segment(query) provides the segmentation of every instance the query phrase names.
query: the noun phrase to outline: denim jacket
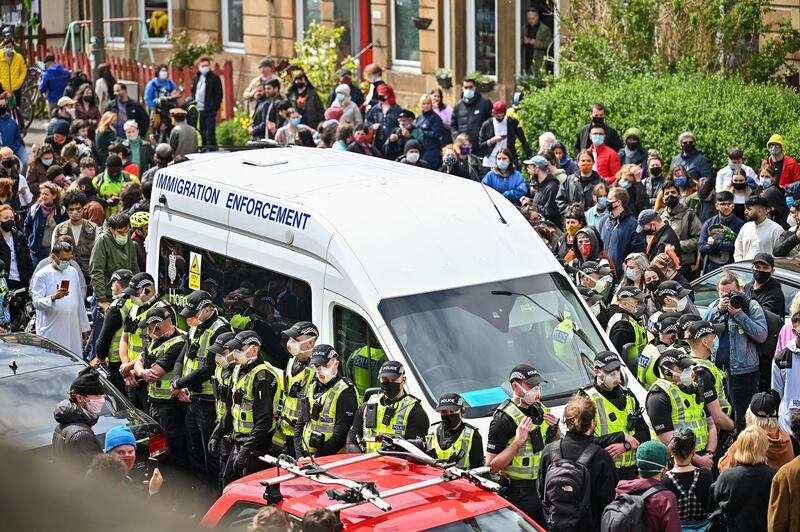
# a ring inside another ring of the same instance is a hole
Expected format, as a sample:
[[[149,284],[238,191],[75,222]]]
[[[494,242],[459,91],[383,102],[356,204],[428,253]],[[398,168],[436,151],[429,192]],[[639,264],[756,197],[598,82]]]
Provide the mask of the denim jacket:
[[[727,323],[727,331],[722,334],[729,334],[730,358],[730,374],[735,375],[744,375],[759,371],[759,359],[756,345],[765,341],[767,337],[767,322],[762,308],[756,300],[748,298],[746,308],[732,316],[726,311],[721,313],[718,307],[719,300],[715,300],[706,310],[704,319],[712,323]]]

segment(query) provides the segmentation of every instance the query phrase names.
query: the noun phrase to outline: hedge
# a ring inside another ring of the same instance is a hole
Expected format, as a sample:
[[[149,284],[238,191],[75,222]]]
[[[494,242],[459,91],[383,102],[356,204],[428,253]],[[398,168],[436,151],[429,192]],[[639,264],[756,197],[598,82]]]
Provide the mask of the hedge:
[[[588,123],[589,109],[594,102],[602,102],[606,107],[606,122],[617,129],[621,137],[627,128],[636,127],[643,132],[642,145],[646,148],[657,148],[667,163],[678,153],[677,137],[681,132],[691,131],[697,136],[697,145],[711,161],[715,170],[727,164],[727,150],[734,145],[744,150],[745,163],[756,168],[767,155],[766,142],[774,132],[784,136],[786,155],[797,156],[800,149],[800,98],[794,90],[783,86],[745,83],[738,79],[719,76],[662,74],[658,76],[644,75],[624,80],[611,80],[600,82],[590,80],[556,81],[550,85],[527,93],[521,105],[520,114],[526,135],[534,144],[542,132],[551,131],[568,146],[570,152],[580,129]]]

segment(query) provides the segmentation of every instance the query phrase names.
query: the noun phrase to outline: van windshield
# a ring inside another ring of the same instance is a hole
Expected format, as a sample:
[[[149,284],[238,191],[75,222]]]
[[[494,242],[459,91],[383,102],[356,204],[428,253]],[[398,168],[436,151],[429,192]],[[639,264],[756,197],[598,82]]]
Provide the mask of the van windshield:
[[[563,399],[591,383],[593,378],[591,366],[595,353],[606,348],[585,309],[565,278],[554,273],[382,300],[379,309],[428,398],[433,404],[442,393],[459,392],[469,406],[465,417],[484,417],[511,393],[507,378],[512,368],[519,363],[528,363],[538,369],[547,382],[542,384],[543,401]]]

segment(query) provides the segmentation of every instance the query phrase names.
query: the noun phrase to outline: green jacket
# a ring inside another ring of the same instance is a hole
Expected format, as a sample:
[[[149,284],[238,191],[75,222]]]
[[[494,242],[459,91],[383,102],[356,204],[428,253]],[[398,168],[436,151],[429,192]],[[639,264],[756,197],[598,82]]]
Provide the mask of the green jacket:
[[[98,302],[111,302],[110,276],[118,269],[128,269],[135,274],[139,272],[135,243],[129,238],[125,246],[120,246],[115,242],[113,234],[109,231],[104,231],[96,240],[90,258],[90,267],[92,284]]]

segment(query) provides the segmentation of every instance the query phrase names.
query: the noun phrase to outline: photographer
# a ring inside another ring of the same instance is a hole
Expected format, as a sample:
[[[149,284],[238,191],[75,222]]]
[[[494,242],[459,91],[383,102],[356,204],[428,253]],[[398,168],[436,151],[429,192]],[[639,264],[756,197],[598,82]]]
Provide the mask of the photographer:
[[[728,383],[730,401],[733,406],[736,427],[739,432],[745,428],[745,414],[753,395],[758,392],[759,370],[758,344],[765,341],[767,337],[767,324],[763,309],[757,301],[743,293],[738,278],[726,270],[721,277],[718,286],[719,299],[715,300],[706,310],[703,320],[723,324],[724,328],[719,334],[719,343],[716,355],[716,365],[724,370]]]

